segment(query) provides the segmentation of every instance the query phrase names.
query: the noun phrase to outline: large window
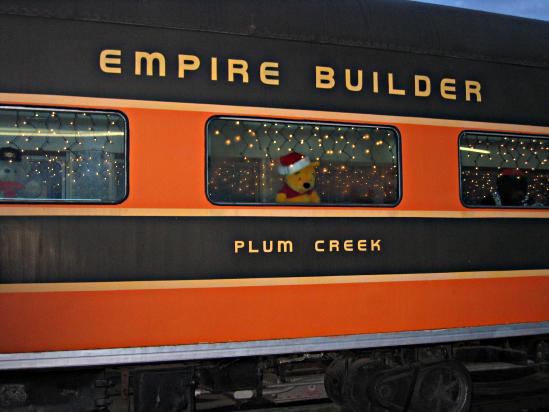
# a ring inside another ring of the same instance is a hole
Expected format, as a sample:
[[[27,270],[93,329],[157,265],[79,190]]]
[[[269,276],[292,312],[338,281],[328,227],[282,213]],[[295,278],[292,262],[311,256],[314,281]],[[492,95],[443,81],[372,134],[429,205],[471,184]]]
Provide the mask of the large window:
[[[125,118],[118,113],[112,112],[84,111],[1,107],[0,112],[0,202],[71,202],[94,203],[116,203],[125,199],[127,190],[126,151],[127,128]]]
[[[210,120],[207,126],[207,148],[208,160],[207,193],[210,200],[217,204],[295,204],[395,206],[400,197],[399,172],[399,137],[396,129],[389,127],[378,127],[370,126],[218,117]]]
[[[496,134],[467,132],[460,136],[459,145],[461,177],[461,195],[464,205],[473,207],[549,208],[549,139],[545,137],[504,134]]]

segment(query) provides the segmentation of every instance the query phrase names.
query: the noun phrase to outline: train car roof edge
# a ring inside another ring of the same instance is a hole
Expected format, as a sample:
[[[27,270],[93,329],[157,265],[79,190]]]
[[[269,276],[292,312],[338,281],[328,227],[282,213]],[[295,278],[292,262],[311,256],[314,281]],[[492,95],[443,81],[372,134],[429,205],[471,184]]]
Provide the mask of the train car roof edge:
[[[230,0],[116,0],[96,0],[92,2],[84,0],[0,0],[0,15],[17,15],[83,21],[103,22],[196,31],[213,32],[237,35],[379,49],[530,66],[549,68],[549,56],[544,45],[549,43],[549,23],[541,21],[457,8],[420,3],[406,0]]]

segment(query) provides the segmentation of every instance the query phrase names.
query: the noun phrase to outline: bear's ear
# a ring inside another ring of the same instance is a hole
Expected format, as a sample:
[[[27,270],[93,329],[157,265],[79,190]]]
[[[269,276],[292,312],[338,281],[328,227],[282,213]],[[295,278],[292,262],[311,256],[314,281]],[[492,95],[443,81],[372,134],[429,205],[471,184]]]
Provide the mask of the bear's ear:
[[[310,164],[314,167],[319,167],[320,163],[319,161],[316,161]]]

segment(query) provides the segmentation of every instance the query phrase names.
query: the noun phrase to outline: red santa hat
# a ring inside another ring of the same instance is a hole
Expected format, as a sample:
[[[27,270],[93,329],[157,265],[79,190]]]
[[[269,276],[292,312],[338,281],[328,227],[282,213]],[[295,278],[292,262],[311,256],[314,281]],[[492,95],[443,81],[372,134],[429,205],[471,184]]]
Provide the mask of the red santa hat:
[[[312,163],[309,158],[302,154],[297,152],[292,152],[284,156],[279,159],[280,163],[278,170],[279,174],[284,175],[289,175],[298,172],[306,167]]]
[[[524,176],[523,175],[522,171],[520,169],[516,168],[505,168],[501,170],[501,176],[520,177]]]

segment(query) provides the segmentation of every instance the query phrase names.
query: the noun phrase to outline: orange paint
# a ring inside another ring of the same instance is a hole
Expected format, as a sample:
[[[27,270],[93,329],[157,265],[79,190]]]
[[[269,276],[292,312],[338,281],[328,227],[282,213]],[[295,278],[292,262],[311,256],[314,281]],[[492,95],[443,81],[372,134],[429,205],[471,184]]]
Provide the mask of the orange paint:
[[[445,328],[545,321],[549,320],[549,303],[547,296],[549,277],[483,279],[354,284],[160,290],[101,292],[65,292],[0,294],[0,331],[0,352],[60,350],[182,344],[323,336]]]
[[[549,320],[549,277],[535,277],[306,285],[116,291],[26,293],[0,293],[0,352],[41,351],[183,344],[359,334],[545,321]],[[120,206],[61,205],[66,208],[122,209],[135,208],[166,208],[223,209],[209,203],[205,194],[205,125],[209,117],[226,113],[96,106],[92,108],[121,110],[129,118],[129,197]],[[392,210],[465,211],[459,200],[458,135],[464,128],[444,126],[390,123],[400,130],[402,149],[403,193],[402,202]],[[1,208],[59,208],[52,205],[2,205]],[[337,119],[329,117],[300,119],[342,122],[341,115]],[[327,210],[332,208],[315,206],[308,209]],[[230,206],[242,210],[254,208]]]
[[[215,206],[208,201],[205,194],[205,127],[209,117],[228,114],[224,112],[205,112],[130,108],[119,106],[93,106],[92,109],[111,110],[121,110],[129,119],[129,197],[119,205],[102,205],[100,209],[117,208],[188,208],[209,210],[227,208],[227,206]],[[457,127],[380,122],[374,120],[361,122],[368,125],[386,125],[398,127],[401,137],[403,182],[401,203],[396,208],[374,208],[380,210],[416,211],[423,210],[448,211],[472,211],[463,206],[459,200],[458,137],[461,132],[470,129]],[[327,116],[303,118],[288,116],[275,116],[279,118],[328,122],[357,123],[351,117],[347,120]],[[266,118],[273,117],[266,108],[263,115],[257,113],[257,108],[252,117]],[[356,208],[311,206],[313,210],[326,209],[362,209]],[[73,205],[63,204],[67,208],[98,208],[92,205]],[[1,207],[18,207],[37,208],[32,205],[2,205]],[[229,206],[233,209],[255,209],[249,206]],[[56,208],[61,204],[39,205],[43,208]],[[475,130],[493,131],[496,129],[487,127]],[[273,206],[274,209],[289,208],[293,206]],[[536,212],[533,210],[523,210],[524,215]],[[510,212],[514,210],[502,210],[501,213]],[[307,208],[299,205],[300,211]],[[507,131],[503,127],[500,132]]]

